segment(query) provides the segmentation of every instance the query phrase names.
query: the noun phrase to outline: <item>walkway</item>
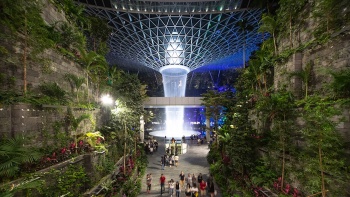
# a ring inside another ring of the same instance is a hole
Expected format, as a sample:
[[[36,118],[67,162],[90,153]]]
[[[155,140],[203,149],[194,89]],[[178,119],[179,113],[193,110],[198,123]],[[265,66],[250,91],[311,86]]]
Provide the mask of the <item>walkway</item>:
[[[161,170],[161,166],[160,162],[161,156],[165,154],[164,142],[164,138],[159,138],[155,137],[159,144],[158,151],[152,155],[148,155],[148,160],[149,162],[144,176],[142,182],[141,193],[137,196],[142,197],[160,197],[160,189],[159,178],[163,172],[166,178],[166,182],[172,179],[176,182],[179,180],[179,175],[182,170],[187,177],[188,172],[197,176],[201,172],[205,181],[209,175],[209,165],[206,158],[207,154],[209,150],[206,144],[201,145],[197,145],[196,143],[191,144],[189,139],[189,145],[186,153],[179,156],[179,163],[178,167],[170,167],[166,166],[165,170]],[[146,175],[150,173],[152,174],[152,188],[150,194],[147,194],[146,181]],[[169,196],[167,186],[166,189],[166,193],[162,196]],[[184,197],[185,195],[183,190],[181,190],[181,197]],[[218,197],[221,197],[220,192],[218,189]],[[207,196],[211,196],[208,193]],[[175,192],[173,196],[175,197]]]

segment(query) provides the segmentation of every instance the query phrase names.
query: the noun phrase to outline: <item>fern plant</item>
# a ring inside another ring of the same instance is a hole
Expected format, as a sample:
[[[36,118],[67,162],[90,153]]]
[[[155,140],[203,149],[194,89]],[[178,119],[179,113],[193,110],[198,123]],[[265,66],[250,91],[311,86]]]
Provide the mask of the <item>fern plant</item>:
[[[67,104],[69,99],[68,99],[66,91],[61,88],[57,83],[53,82],[47,82],[49,83],[44,83],[41,85],[39,87],[40,90],[44,95],[49,97],[53,105],[54,104],[63,104],[61,105]]]
[[[17,176],[20,174],[21,166],[22,164],[31,163],[35,162],[36,161],[42,157],[41,153],[32,148],[29,148],[29,147],[24,144],[26,144],[26,140],[21,136],[16,136],[13,138],[6,138],[0,141],[0,177],[2,177],[2,179],[9,179]]]

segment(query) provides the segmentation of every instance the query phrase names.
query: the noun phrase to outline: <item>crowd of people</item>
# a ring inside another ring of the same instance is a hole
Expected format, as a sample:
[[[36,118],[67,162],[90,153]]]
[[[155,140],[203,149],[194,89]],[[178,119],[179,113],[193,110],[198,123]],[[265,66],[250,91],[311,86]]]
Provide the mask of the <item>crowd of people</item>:
[[[160,190],[161,195],[168,195],[172,197],[174,195],[177,197],[183,196],[190,197],[205,197],[209,196],[212,197],[216,196],[216,192],[213,179],[211,175],[204,180],[202,173],[196,175],[193,173],[189,173],[185,174],[182,170],[178,177],[165,177],[165,173],[164,175],[163,172],[159,178],[159,182]],[[165,167],[178,167],[179,163],[179,156],[176,151],[169,151],[168,152],[166,148],[164,155],[161,155],[160,162],[161,166],[161,170],[165,170]],[[153,180],[152,174],[150,172],[146,177],[147,195],[151,192]],[[202,139],[198,136],[191,136],[191,143],[198,140],[198,144],[202,144]],[[153,140],[151,140],[146,143],[145,147],[148,149],[152,147],[152,141],[153,143],[153,147],[155,146]],[[172,138],[169,143],[175,144],[177,142]],[[148,152],[152,155],[152,150]],[[184,141],[184,139],[181,140]]]
[[[197,177],[196,175],[190,173],[186,176],[182,170],[176,182],[174,179],[170,179],[167,183],[166,180],[167,180],[164,174],[161,174],[159,181],[161,192],[160,190],[161,195],[166,194],[166,186],[167,188],[167,193],[172,197],[174,194],[176,197],[180,197],[182,191],[186,197],[206,197],[208,193],[212,197],[216,196],[216,192],[212,176],[210,176],[204,181],[203,176],[200,172]],[[152,184],[152,174],[147,174],[146,179],[147,189],[147,193],[150,193]]]
[[[145,144],[144,147],[146,154],[152,154],[158,150],[158,144],[157,140],[153,139],[149,139]]]

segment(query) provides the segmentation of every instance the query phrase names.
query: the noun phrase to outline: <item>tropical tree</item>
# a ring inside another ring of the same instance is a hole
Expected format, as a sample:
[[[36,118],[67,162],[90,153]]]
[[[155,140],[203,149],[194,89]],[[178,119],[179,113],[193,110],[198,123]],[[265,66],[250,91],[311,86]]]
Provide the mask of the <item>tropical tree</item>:
[[[73,114],[71,108],[69,107],[67,111],[66,122],[70,127],[71,125],[71,135],[75,136],[74,137],[74,142],[76,151],[77,153],[77,149],[78,143],[77,145],[78,134],[78,130],[80,125],[84,120],[89,119],[91,120],[91,115],[89,114],[83,114],[76,118]]]
[[[108,27],[108,22],[96,17],[89,17],[88,35],[91,47],[90,45],[89,49],[101,55],[105,55],[106,54],[108,49],[106,44],[109,38],[111,30],[109,26]]]
[[[312,74],[312,65],[313,64],[309,63],[307,64],[306,64],[305,68],[300,71],[296,71],[292,72],[289,74],[289,78],[292,77],[296,77],[302,80],[302,83],[304,87],[304,98],[307,98],[308,96],[309,86],[311,82]]]
[[[214,128],[217,132],[218,130],[218,123],[219,119],[224,117],[225,111],[230,102],[230,101],[234,101],[233,93],[231,90],[227,90],[222,92],[220,92],[217,90],[210,90],[203,94],[202,95],[202,104],[206,107],[205,114],[208,117],[213,119],[214,121]],[[211,132],[206,132],[207,137],[206,135],[208,142],[209,140],[209,133]]]
[[[345,196],[344,185],[348,183],[348,177],[346,177],[343,155],[344,146],[340,135],[336,129],[339,119],[333,118],[340,115],[340,111],[334,101],[314,95],[315,96],[310,96],[306,99],[299,102],[299,104],[302,108],[301,114],[304,122],[301,132],[303,133],[306,145],[303,150],[301,156],[303,169],[302,170],[300,180],[303,180],[305,188],[312,194],[318,193],[325,197],[327,190],[330,195],[341,196]],[[332,190],[326,189],[328,188],[326,187],[334,189]],[[307,179],[301,178],[303,177],[307,177]]]
[[[102,56],[93,51],[89,51],[89,52],[82,48],[79,48],[80,54],[80,62],[85,69],[86,75],[86,80],[87,90],[89,90],[89,78],[90,77],[94,79],[94,81],[98,81],[99,77],[106,71],[107,67],[107,63],[105,57]],[[89,91],[88,92],[88,100],[90,103],[89,92]]]
[[[128,146],[127,148],[128,143],[131,151],[133,146],[134,147],[131,139],[135,140],[136,133],[138,130],[140,122],[140,117],[144,114],[143,105],[143,101],[146,97],[146,93],[145,86],[138,80],[136,75],[131,75],[127,73],[121,72],[119,76],[116,80],[112,85],[112,89],[113,97],[117,98],[115,104],[114,108],[112,110],[112,114],[111,125],[115,128],[115,132],[119,133],[119,135],[124,137],[118,137],[124,141],[123,156],[124,154],[124,170],[126,170],[125,165]]]
[[[280,0],[279,2],[279,6],[280,6],[277,12],[277,14],[278,24],[280,28],[280,32],[284,32],[283,31],[282,29],[286,27],[286,29],[288,29],[289,35],[290,48],[293,48],[293,27],[295,23],[297,20],[296,16],[300,16],[299,15],[302,9],[306,2],[306,0]]]
[[[292,153],[293,147],[291,142],[292,140],[291,136],[294,136],[293,132],[295,129],[294,125],[296,120],[295,106],[294,99],[292,93],[288,92],[282,89],[281,91],[273,93],[268,97],[262,100],[257,103],[257,109],[263,114],[265,118],[265,122],[271,121],[272,123],[271,131],[269,135],[271,137],[269,143],[270,148],[275,152],[282,152],[280,157],[278,153],[278,158],[281,158],[281,188],[282,190],[285,178],[286,152]]]
[[[5,27],[5,32],[0,34],[3,40],[11,41],[11,43],[17,43],[16,45],[19,49],[21,56],[20,61],[14,60],[13,58],[7,59],[7,63],[15,65],[21,65],[23,73],[23,94],[26,95],[27,91],[27,66],[33,63],[39,63],[44,64],[49,60],[39,55],[44,51],[44,50],[53,46],[53,41],[49,39],[49,34],[48,27],[45,23],[41,15],[42,5],[40,1],[33,1],[19,0],[14,3],[10,0],[5,0],[0,2],[0,24]],[[4,52],[10,55],[9,50],[14,51],[13,49],[3,48]]]
[[[324,32],[325,33],[330,34],[330,30],[333,29],[338,28],[342,26],[347,22],[349,21],[343,20],[347,18],[344,14],[346,14],[341,10],[348,6],[346,1],[342,0],[323,0],[321,1],[315,2],[315,4],[314,8],[312,12],[313,17],[314,17],[319,20],[318,27],[315,31],[316,35]]]
[[[274,49],[274,55],[277,55],[277,40],[276,36],[278,24],[276,20],[275,21],[275,17],[269,14],[264,14],[262,17],[261,22],[260,20],[261,24],[259,28],[259,31],[264,33],[267,32],[271,34],[272,36],[273,43]]]
[[[65,74],[65,78],[70,82],[71,87],[73,91],[73,94],[75,89],[76,99],[79,104],[79,91],[83,84],[84,84],[85,80],[85,78],[76,76],[76,75],[70,73],[66,73],[68,74]]]

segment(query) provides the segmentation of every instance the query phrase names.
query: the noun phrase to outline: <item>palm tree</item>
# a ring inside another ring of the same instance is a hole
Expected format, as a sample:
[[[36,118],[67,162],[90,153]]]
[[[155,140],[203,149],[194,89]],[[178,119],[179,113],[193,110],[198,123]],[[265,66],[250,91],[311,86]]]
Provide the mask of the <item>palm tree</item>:
[[[93,51],[88,52],[84,49],[83,48],[79,48],[80,56],[81,54],[81,58],[80,60],[83,66],[86,70],[86,82],[88,93],[88,101],[89,99],[89,76],[91,77],[96,76],[102,72],[104,72],[106,70],[107,66],[106,67],[107,63],[105,57],[102,56]],[[103,68],[103,70],[101,71],[98,70],[98,68]]]
[[[84,84],[85,78],[81,77],[79,77],[73,74],[67,73],[65,76],[66,79],[69,80],[70,84],[71,84],[72,90],[75,89],[76,99],[79,104],[79,98],[78,96],[79,90],[82,86]]]
[[[67,120],[70,125],[72,128],[72,135],[74,136],[74,140],[76,152],[77,152],[77,135],[78,129],[82,121],[87,119],[91,119],[91,115],[89,114],[83,114],[76,118],[72,113],[71,108],[68,108],[67,115]]]
[[[263,32],[267,32],[271,34],[272,36],[274,48],[274,55],[277,55],[277,48],[276,33],[278,25],[277,22],[274,17],[270,15],[264,14],[262,17],[261,21],[261,25],[260,26],[259,31],[265,33]]]
[[[293,77],[293,76],[297,77],[301,79],[304,86],[305,96],[304,98],[307,98],[308,96],[309,87],[312,75],[312,65],[313,64],[309,63],[305,66],[305,68],[300,71],[296,71],[289,74],[289,77]]]

